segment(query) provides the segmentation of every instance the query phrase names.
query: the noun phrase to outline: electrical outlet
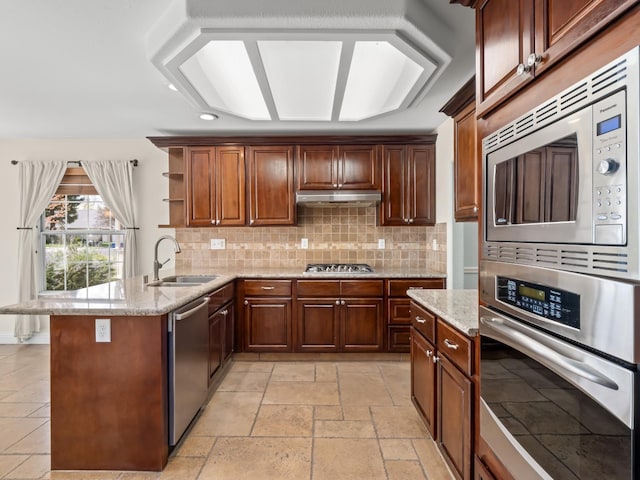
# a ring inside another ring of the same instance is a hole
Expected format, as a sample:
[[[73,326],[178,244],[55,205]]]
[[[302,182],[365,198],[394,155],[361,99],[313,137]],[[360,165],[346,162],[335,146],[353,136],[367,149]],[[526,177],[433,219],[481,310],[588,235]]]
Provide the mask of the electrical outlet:
[[[385,249],[385,239],[378,239],[378,249]]]
[[[210,249],[217,250],[225,249],[226,248],[226,244],[225,239],[210,239]]]
[[[300,242],[300,248],[303,249],[308,249],[308,239],[306,238],[302,238]]]
[[[432,250],[437,250],[438,244],[437,245],[437,241],[438,240],[434,239],[432,241]]]
[[[95,330],[96,342],[107,342],[105,343],[111,342],[111,319],[101,319],[95,318]]]

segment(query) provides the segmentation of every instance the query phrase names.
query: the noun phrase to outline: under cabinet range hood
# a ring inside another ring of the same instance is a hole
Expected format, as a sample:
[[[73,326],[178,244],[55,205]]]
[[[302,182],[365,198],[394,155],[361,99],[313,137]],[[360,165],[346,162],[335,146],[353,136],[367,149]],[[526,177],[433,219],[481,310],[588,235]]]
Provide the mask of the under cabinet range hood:
[[[296,192],[296,204],[308,207],[338,207],[342,206],[353,207],[367,207],[374,206],[380,203],[381,199],[381,192],[373,190],[308,190]]]

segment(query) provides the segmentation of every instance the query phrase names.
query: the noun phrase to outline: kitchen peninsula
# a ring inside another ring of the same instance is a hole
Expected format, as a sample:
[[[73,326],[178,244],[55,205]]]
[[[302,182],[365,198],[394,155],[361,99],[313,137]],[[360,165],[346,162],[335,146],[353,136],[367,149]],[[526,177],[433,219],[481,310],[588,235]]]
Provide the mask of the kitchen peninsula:
[[[187,286],[149,286],[141,277],[99,285],[82,290],[43,297],[32,301],[0,308],[0,313],[51,315],[51,469],[56,470],[162,470],[166,464],[169,452],[168,397],[168,320],[170,312],[207,294],[215,300],[216,294],[227,287],[227,292],[246,281],[278,281],[290,286],[290,328],[287,332],[290,352],[304,351],[294,339],[299,334],[298,319],[298,283],[316,280],[322,282],[339,281],[357,289],[359,282],[378,282],[380,286],[378,308],[380,321],[375,332],[397,333],[399,328],[408,330],[408,325],[389,323],[397,320],[403,311],[408,318],[408,297],[398,298],[394,288],[402,286],[407,291],[415,281],[415,288],[444,288],[446,280],[443,273],[401,269],[379,269],[374,273],[341,273],[337,279],[335,274],[303,274],[301,269],[276,269],[236,271],[189,271],[182,274],[216,274],[213,280]],[[247,318],[237,294],[234,303],[239,314],[234,329],[236,350],[245,350]],[[96,342],[96,319],[110,319],[110,342]],[[390,351],[388,337],[383,333],[378,346],[364,348],[380,352]],[[386,305],[394,306],[395,320]]]

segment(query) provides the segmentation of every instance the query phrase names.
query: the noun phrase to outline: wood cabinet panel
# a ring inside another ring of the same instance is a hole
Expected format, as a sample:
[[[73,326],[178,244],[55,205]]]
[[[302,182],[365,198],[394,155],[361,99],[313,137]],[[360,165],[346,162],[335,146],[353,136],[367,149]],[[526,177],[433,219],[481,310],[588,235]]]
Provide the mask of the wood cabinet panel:
[[[222,351],[223,362],[228,360],[234,351],[235,347],[235,308],[232,302],[230,302],[225,306],[224,323],[224,339]]]
[[[476,132],[475,103],[471,103],[458,115],[454,119],[454,213],[456,221],[477,221],[480,202],[479,174],[480,168],[480,159],[476,151],[476,145],[477,141]]]
[[[408,146],[408,162],[409,172],[408,176],[409,194],[409,224],[416,226],[419,225],[435,225],[435,145],[426,145],[424,146]]]
[[[340,293],[340,280],[297,280],[296,285],[297,293],[298,297],[339,297]]]
[[[442,320],[438,319],[437,324],[437,348],[440,353],[448,357],[449,360],[464,373],[468,376],[473,375],[473,363],[474,353],[472,349],[472,344],[471,340]]]
[[[445,278],[434,278],[432,279],[414,279],[404,280],[391,279],[387,281],[387,295],[391,297],[402,297],[407,298],[407,290],[416,289],[440,289],[445,288]]]
[[[215,192],[218,225],[222,226],[235,225],[245,225],[245,176],[244,149],[236,147],[216,147]]]
[[[291,325],[291,315],[292,305],[290,299],[270,298],[244,298],[245,351],[268,351],[287,352],[291,351]]]
[[[381,186],[380,162],[377,145],[344,145],[339,147],[338,182],[338,188],[355,190],[362,189],[368,190],[369,189],[379,190]]]
[[[290,297],[292,294],[292,280],[258,280],[248,279],[243,281],[243,288],[245,296],[271,296]]]
[[[431,312],[418,306],[412,302],[410,308],[412,322],[412,326],[423,335],[431,342],[435,344],[436,340],[436,327],[437,323],[436,318]]]
[[[381,225],[403,225],[406,223],[407,213],[406,214],[409,193],[407,190],[408,181],[407,177],[408,173],[406,155],[406,147],[401,145],[390,145],[383,147],[383,200],[381,204],[380,221]]]
[[[215,148],[195,148],[188,150],[188,154],[186,166],[187,184],[186,183],[187,205],[187,225],[192,226],[211,226],[211,221],[215,219],[216,215],[214,171],[215,153]]]
[[[475,456],[474,461],[474,480],[496,480],[496,477],[493,476],[489,470],[480,459],[479,457]]]
[[[303,145],[297,147],[298,177],[298,190],[315,190],[332,189],[337,188],[338,178],[338,166],[337,162],[338,152],[337,146],[329,145]]]
[[[339,316],[340,308],[333,299],[298,299],[297,318],[297,337],[296,351],[322,351],[324,352],[337,351],[339,347]]]
[[[411,327],[407,326],[399,326],[395,325],[393,326],[389,326],[387,330],[387,347],[389,352],[400,352],[398,353],[407,352],[410,348],[410,341],[411,332],[410,334]]]
[[[387,302],[388,325],[410,325],[411,323],[410,300],[407,298],[389,298]]]
[[[433,439],[437,438],[436,400],[436,365],[432,360],[435,353],[435,347],[413,328],[411,334],[411,396],[412,400],[423,420]]]
[[[383,280],[344,280],[340,282],[340,296],[359,297],[370,297],[368,296],[382,297],[384,289],[383,286]]]
[[[219,311],[209,317],[209,379],[210,383],[217,370],[221,367],[223,360],[223,344],[225,339],[224,334],[225,322],[225,316]]]
[[[341,339],[340,343],[342,351],[347,352],[377,352],[382,350],[383,344],[383,325],[382,321],[383,303],[382,299],[346,299],[342,307],[342,314],[340,335]]]
[[[254,226],[267,225],[295,225],[294,171],[293,157],[294,153],[294,146],[253,146],[247,148],[249,211],[249,224]]]
[[[443,356],[439,354],[438,365],[438,377],[437,394],[439,407],[438,411],[438,443],[445,454],[444,458],[452,468],[457,477],[466,480],[470,480],[472,472],[471,465],[473,452],[471,450],[471,417],[473,409],[472,400],[472,382]]]

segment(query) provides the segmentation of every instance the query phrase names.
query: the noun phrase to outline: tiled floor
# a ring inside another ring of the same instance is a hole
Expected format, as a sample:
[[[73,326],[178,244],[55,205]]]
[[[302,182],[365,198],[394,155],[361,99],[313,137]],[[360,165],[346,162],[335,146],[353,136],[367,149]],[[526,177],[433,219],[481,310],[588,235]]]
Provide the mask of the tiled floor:
[[[292,362],[238,361],[233,363],[228,373],[182,444],[172,455],[163,473],[111,472],[50,472],[49,405],[49,348],[41,345],[0,345],[0,479],[129,480],[171,479],[180,480],[268,480],[272,479],[313,480],[448,480],[452,479],[434,443],[430,438],[409,399],[410,379],[409,362],[323,362],[301,361]]]

